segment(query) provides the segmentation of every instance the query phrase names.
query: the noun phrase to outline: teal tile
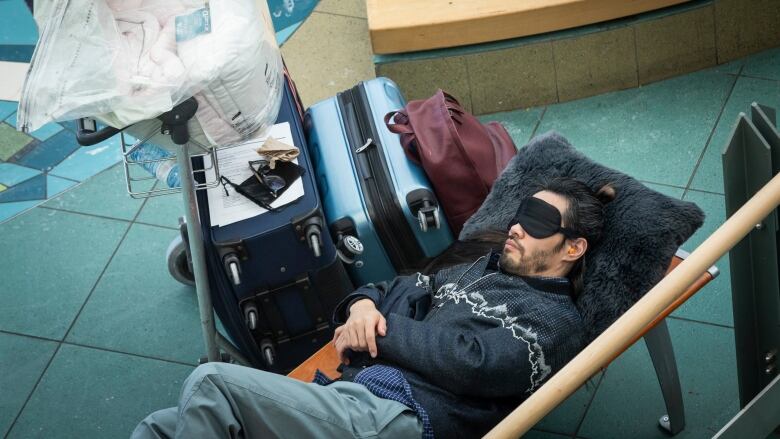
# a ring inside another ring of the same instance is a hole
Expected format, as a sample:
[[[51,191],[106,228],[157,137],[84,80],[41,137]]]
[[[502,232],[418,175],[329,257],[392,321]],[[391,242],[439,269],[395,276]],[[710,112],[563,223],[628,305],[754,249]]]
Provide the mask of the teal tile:
[[[714,68],[682,77],[678,77],[635,89],[610,93],[583,100],[549,106],[537,133],[556,130],[570,140],[574,146],[593,159],[605,165],[623,171],[641,180],[684,187],[687,183],[735,78]]]
[[[562,439],[572,437],[569,435],[562,435],[543,431],[537,430],[531,430],[524,435],[523,434],[523,439]]]
[[[82,147],[50,171],[50,174],[57,176],[79,181],[83,181],[121,161],[122,157],[119,136],[115,136],[105,141],[89,147]]]
[[[543,431],[565,434],[570,436],[574,435],[582,420],[600,380],[602,373],[597,373],[595,377],[590,380],[540,421],[535,427]]]
[[[710,438],[738,411],[738,396],[733,329],[697,323],[668,319],[680,377],[686,417],[686,428],[674,438]],[[633,346],[610,365],[599,388],[578,435],[590,438],[652,438],[665,439],[669,437],[657,427],[657,419],[666,412],[658,382],[645,346],[641,341]]]
[[[740,112],[750,114],[750,106],[751,102],[757,102],[780,110],[780,82],[752,78],[740,77],[735,85],[721,116],[711,140],[708,145],[701,162],[697,169],[690,188],[720,193],[724,193],[721,155],[731,134]]]
[[[500,122],[508,131],[518,149],[528,142],[543,113],[543,108],[529,108],[527,109],[483,115],[477,118],[483,123],[493,121]]]
[[[13,438],[127,438],[138,423],[151,412],[163,408],[176,405],[181,386],[193,368],[187,366],[115,353],[69,345],[62,345],[8,437]]]
[[[16,112],[18,107],[18,102],[12,101],[8,101],[0,100],[0,121],[5,119]]]
[[[40,170],[30,168],[10,163],[0,163],[0,183],[10,187],[33,177],[41,173]]]
[[[0,223],[4,222],[11,219],[27,210],[32,208],[39,204],[42,201],[36,200],[31,201],[12,202],[4,203],[0,203]]]
[[[143,207],[137,219],[138,222],[169,227],[178,228],[178,218],[184,216],[184,203],[182,194],[178,193],[150,198]],[[165,185],[162,183],[158,183],[158,188]]]
[[[109,217],[126,220],[132,220],[136,215],[143,204],[143,200],[131,198],[127,193],[123,166],[117,165],[83,182],[79,187],[46,202],[45,206],[60,209]],[[149,184],[145,182],[144,187],[149,188]]]
[[[0,436],[5,436],[9,429],[11,424],[18,414],[27,398],[32,392],[34,387],[55,351],[57,343],[9,334],[0,333],[0,370],[4,372],[0,376],[0,386],[3,390],[0,394]]]
[[[127,227],[126,223],[47,209],[35,209],[0,225],[0,266],[3,270],[3,286],[0,290],[0,329],[54,339],[61,339],[72,322],[120,241]]]
[[[4,45],[0,44],[0,61],[27,63],[31,61],[33,53],[34,53],[35,45],[31,44],[18,44]]]
[[[8,160],[28,144],[33,141],[33,138],[26,134],[16,131],[17,130],[4,122],[0,122],[0,160]]]
[[[52,176],[47,176],[47,198],[51,198],[72,187],[77,184],[77,182]]]
[[[0,203],[11,202],[29,201],[34,200],[45,200],[46,196],[46,175],[40,174],[14,186],[0,193]]]
[[[23,0],[7,0],[0,2],[0,44],[13,45],[23,45],[36,44],[38,35],[36,26],[31,13]]]
[[[729,326],[733,325],[733,319],[730,274],[728,254],[716,261],[716,266],[720,272],[719,276],[709,283],[675,311],[672,315],[690,319]],[[693,191],[689,191],[685,196],[685,200],[695,202],[705,213],[705,223],[682,247],[689,252],[693,251],[725,221],[724,195],[719,195]]]
[[[742,72],[743,75],[753,76],[763,78],[780,80],[780,48],[774,48],[751,56],[746,59],[745,67]]]
[[[194,363],[204,354],[204,348],[195,289],[183,285],[174,280],[168,272],[165,254],[168,245],[178,232],[155,227],[134,224],[84,309],[68,337],[68,341],[159,358]]]
[[[673,187],[671,186],[658,184],[650,182],[642,182],[643,184],[652,189],[670,197],[678,199],[682,198],[684,192],[684,188]]]

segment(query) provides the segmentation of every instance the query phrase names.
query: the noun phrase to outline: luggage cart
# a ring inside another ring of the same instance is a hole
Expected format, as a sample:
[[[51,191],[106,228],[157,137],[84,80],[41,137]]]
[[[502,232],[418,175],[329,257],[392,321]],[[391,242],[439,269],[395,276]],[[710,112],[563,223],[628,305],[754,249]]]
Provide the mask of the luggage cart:
[[[179,282],[195,285],[202,329],[207,356],[200,361],[234,361],[247,366],[249,362],[234,345],[216,330],[213,308],[205,258],[205,251],[199,221],[196,192],[218,186],[220,177],[216,146],[206,146],[191,138],[187,124],[194,116],[199,104],[192,97],[157,117],[160,124],[132,140],[123,131],[127,129],[132,130],[133,126],[119,129],[110,126],[99,128],[93,119],[85,118],[78,120],[77,141],[81,146],[89,146],[103,141],[115,135],[120,135],[128,195],[136,199],[172,194],[178,192],[182,193],[185,210],[184,220],[180,218],[180,235],[170,244],[167,255],[169,271]],[[150,163],[176,160],[182,187],[138,189],[139,182],[157,178],[153,176],[137,177],[132,169]],[[163,135],[168,135],[176,146],[176,157],[137,161],[130,158],[131,154],[158,133],[158,129]],[[193,170],[192,159],[196,157],[203,157],[208,166],[197,170]]]

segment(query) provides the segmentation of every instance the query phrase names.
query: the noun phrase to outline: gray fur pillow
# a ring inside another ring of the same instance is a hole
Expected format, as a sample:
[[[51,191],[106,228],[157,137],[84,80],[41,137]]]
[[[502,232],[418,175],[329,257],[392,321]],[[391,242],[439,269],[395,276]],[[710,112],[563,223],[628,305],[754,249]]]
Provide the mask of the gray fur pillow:
[[[609,182],[616,189],[616,198],[606,206],[605,228],[602,240],[588,251],[584,279],[584,292],[576,299],[591,341],[596,337],[657,283],[664,275],[675,252],[703,223],[704,214],[695,204],[671,198],[645,186],[632,177],[594,162],[573,148],[565,138],[554,132],[550,132],[533,139],[519,151],[496,181],[490,193],[480,208],[464,225],[459,237],[461,241],[483,230],[493,228],[505,228],[517,209],[520,199],[532,194],[535,183],[541,179],[563,176],[578,178],[596,191]]]

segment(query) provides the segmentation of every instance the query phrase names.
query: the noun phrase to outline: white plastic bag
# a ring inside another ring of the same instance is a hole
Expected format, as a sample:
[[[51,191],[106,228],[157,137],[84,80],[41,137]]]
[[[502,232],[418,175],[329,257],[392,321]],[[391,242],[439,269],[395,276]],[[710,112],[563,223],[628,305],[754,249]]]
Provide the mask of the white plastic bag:
[[[233,143],[272,123],[277,116],[283,87],[282,63],[266,4],[251,0],[62,0],[51,6],[23,88],[17,123],[23,131],[33,131],[49,121],[96,117],[118,128],[154,118],[194,95],[200,106],[195,117],[210,143],[220,145]]]

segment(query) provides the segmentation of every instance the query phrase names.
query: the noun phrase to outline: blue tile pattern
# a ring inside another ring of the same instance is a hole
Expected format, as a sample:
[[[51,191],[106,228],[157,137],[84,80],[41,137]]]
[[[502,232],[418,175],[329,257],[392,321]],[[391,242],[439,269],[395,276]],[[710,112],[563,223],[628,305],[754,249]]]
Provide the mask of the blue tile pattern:
[[[35,46],[33,45],[0,45],[0,60],[12,62],[24,62],[26,63],[30,61],[34,52]]]
[[[32,201],[12,202],[4,203],[0,203],[0,223],[4,222],[33,207],[34,207],[40,203],[39,199]]]
[[[13,101],[8,101],[0,100],[0,120],[3,120],[15,113],[17,111],[18,103]]]
[[[35,138],[41,141],[45,141],[54,135],[58,133],[63,130],[63,127],[57,123],[49,123],[35,131],[29,134]],[[17,129],[17,113],[13,113],[13,114],[6,118],[5,122]]]
[[[50,174],[79,181],[83,181],[99,172],[108,168],[121,160],[121,153],[120,140],[119,136],[115,136],[105,141],[89,147],[81,147],[49,172]]]
[[[23,0],[5,0],[0,2],[0,37],[0,45],[16,45],[27,46],[36,44],[38,37],[37,29],[31,13]]]
[[[11,187],[0,193],[0,203],[36,200],[44,200],[46,197],[46,175],[40,174],[21,183]]]
[[[46,179],[47,195],[46,193],[47,199],[51,198],[64,191],[72,187],[78,183],[74,181],[61,178],[49,175],[48,174]]]
[[[40,173],[39,170],[29,168],[10,163],[0,163],[0,184],[10,187],[26,180]]]
[[[60,127],[59,133],[26,152],[14,162],[27,167],[47,171],[52,169],[80,148],[75,138],[74,134]]]

